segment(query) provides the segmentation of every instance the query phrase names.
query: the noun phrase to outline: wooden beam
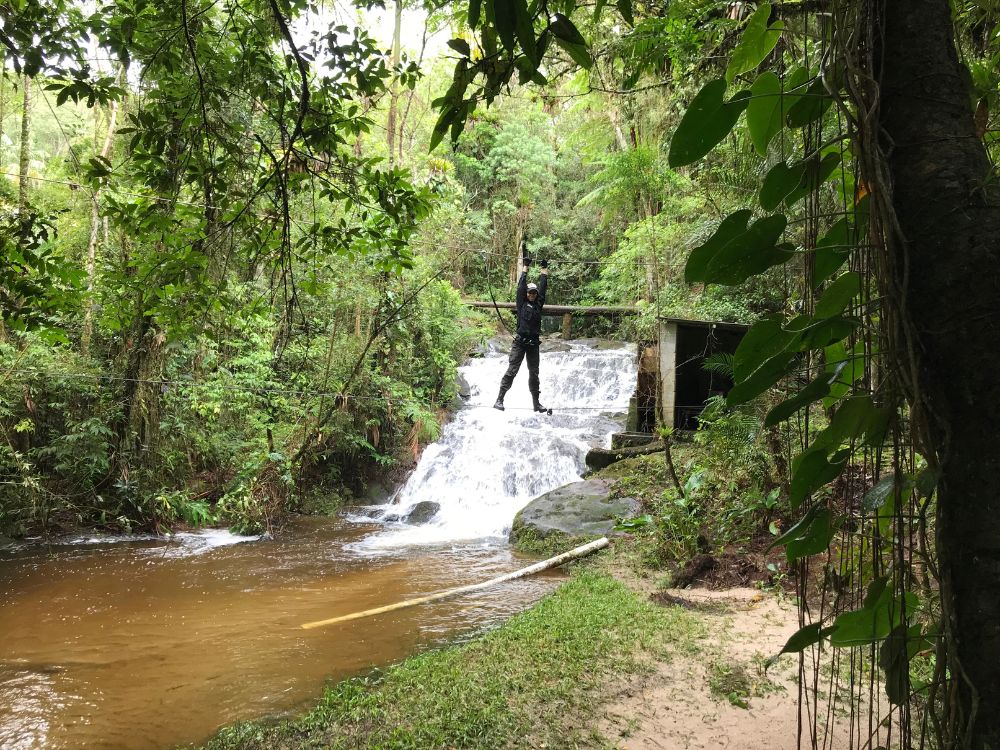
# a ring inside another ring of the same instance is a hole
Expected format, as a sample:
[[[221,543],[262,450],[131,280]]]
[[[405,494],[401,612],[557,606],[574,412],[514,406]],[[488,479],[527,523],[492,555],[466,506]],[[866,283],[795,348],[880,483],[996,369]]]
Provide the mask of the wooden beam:
[[[561,316],[568,313],[574,315],[634,315],[639,313],[638,307],[624,306],[584,306],[562,305],[545,305],[542,310],[542,315]],[[473,308],[492,309],[494,305],[493,301],[464,300],[464,304]],[[500,309],[511,310],[516,309],[516,304],[511,302],[499,302],[495,304]]]

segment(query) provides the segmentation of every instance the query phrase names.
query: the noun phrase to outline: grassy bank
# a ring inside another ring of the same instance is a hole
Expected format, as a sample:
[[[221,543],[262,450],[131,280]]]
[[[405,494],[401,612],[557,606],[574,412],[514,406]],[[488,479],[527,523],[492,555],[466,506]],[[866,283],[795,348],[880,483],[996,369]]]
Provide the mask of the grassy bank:
[[[613,675],[636,673],[680,650],[696,650],[702,626],[695,615],[677,608],[663,608],[647,602],[608,575],[583,567],[565,584],[539,604],[471,643],[419,655],[371,676],[351,679],[329,687],[315,709],[297,719],[276,724],[256,723],[242,724],[226,729],[205,746],[206,750],[337,748],[422,749],[430,748],[599,747],[605,744],[588,721],[597,719],[589,709]]]

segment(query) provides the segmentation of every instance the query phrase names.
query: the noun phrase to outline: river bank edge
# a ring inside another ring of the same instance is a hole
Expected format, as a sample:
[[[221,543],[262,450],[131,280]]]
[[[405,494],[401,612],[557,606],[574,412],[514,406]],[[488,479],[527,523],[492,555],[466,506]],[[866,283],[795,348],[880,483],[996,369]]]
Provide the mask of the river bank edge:
[[[696,655],[707,632],[698,614],[679,606],[660,607],[612,574],[609,562],[617,554],[613,552],[574,565],[569,580],[532,607],[468,642],[416,655],[388,667],[329,685],[314,708],[294,718],[242,723],[225,728],[200,747],[204,750],[223,750],[333,748],[475,748],[599,746],[596,724],[588,717],[595,702],[610,699],[607,684],[653,670],[678,654]]]
[[[717,731],[737,733],[777,711],[788,726],[795,726],[789,664],[783,663],[769,675],[763,668],[765,658],[777,652],[795,626],[794,610],[783,593],[754,590],[668,592],[635,571],[635,543],[623,538],[603,553],[572,565],[570,579],[536,605],[465,643],[418,654],[386,668],[329,685],[313,708],[295,717],[242,723],[224,728],[199,750],[304,750],[308,748],[377,748],[384,750],[439,748],[645,748],[626,739],[643,731],[654,737],[669,729],[694,738],[709,721]],[[671,686],[654,701],[647,694],[652,685]],[[734,652],[741,630],[753,634]],[[671,727],[662,727],[660,713],[671,713]],[[773,630],[770,641],[760,641],[763,628]],[[751,701],[765,713],[749,711]]]

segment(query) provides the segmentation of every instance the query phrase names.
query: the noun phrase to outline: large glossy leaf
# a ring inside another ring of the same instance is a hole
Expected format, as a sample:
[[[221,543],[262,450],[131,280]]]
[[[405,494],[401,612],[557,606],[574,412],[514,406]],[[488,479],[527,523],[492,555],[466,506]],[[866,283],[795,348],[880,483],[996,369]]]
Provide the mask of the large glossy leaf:
[[[468,21],[469,27],[473,29],[477,27],[479,24],[482,6],[482,0],[469,0],[468,15]]]
[[[726,217],[712,236],[704,243],[692,251],[685,269],[685,279],[690,283],[700,282],[707,283],[735,284],[774,265],[784,262],[791,256],[791,251],[783,246],[776,246],[787,224],[785,217],[780,214],[762,218],[748,226],[751,211],[744,209]]]
[[[887,579],[883,577],[871,582],[863,606],[859,609],[839,615],[834,621],[830,641],[833,646],[846,647],[872,644],[885,639],[896,626],[903,624],[904,612],[913,615],[919,603],[919,599],[912,592],[905,592],[902,597],[896,596]]]
[[[817,154],[788,166],[781,162],[770,169],[760,189],[759,200],[762,207],[769,211],[776,209],[783,202],[788,208],[792,206],[828,179],[840,164],[840,154],[833,152],[821,157]]]
[[[826,448],[819,446],[813,446],[793,459],[793,470],[789,496],[790,507],[796,508],[814,492],[840,475],[850,455],[850,449],[841,449],[829,457]]]
[[[815,622],[801,628],[789,637],[785,645],[779,653],[767,659],[766,664],[767,668],[773,665],[782,654],[791,653],[799,653],[825,639],[832,631],[832,627],[823,627],[821,622]]]
[[[836,222],[818,242],[815,251],[815,260],[813,274],[813,285],[817,287],[836,272],[844,263],[854,248],[851,238],[851,228],[848,219],[844,218]]]
[[[799,161],[790,166],[782,162],[775,165],[769,170],[763,181],[759,194],[759,201],[762,208],[767,211],[773,211],[780,205],[784,198],[793,192],[802,182],[806,172],[806,161]]]
[[[848,399],[841,404],[828,425],[814,440],[813,447],[830,451],[845,443],[855,442],[864,439],[868,442],[880,443],[888,423],[889,413],[884,409],[876,407],[871,397],[866,394]]]
[[[705,85],[692,101],[672,137],[668,155],[668,162],[671,167],[683,166],[692,163],[705,155],[728,135],[748,103],[750,96],[750,91],[740,91],[726,102],[725,95],[728,83],[723,79],[716,79]]]
[[[805,68],[797,67],[783,81],[773,72],[767,71],[761,74],[751,87],[751,99],[747,108],[747,123],[751,139],[757,152],[762,156],[766,154],[768,145],[773,137],[784,127],[785,117],[791,107],[798,101],[808,74]]]
[[[826,372],[835,377],[830,386],[830,393],[823,401],[825,407],[829,408],[833,406],[844,396],[849,393],[854,384],[864,375],[866,350],[864,341],[859,341],[849,352],[843,341],[838,341],[825,348]]]
[[[824,292],[814,311],[815,317],[830,317],[841,314],[847,307],[853,298],[860,293],[861,277],[857,272],[847,272],[836,279]]]
[[[762,319],[752,325],[737,347],[734,357],[733,366],[734,378],[737,382],[748,377],[766,361],[779,354],[791,349],[798,336],[797,332],[789,330],[785,327],[783,318],[779,315],[773,315]]]
[[[784,541],[787,561],[792,563],[801,558],[824,552],[828,547],[839,526],[832,512],[828,508],[820,507],[810,521],[802,527],[796,534]]]
[[[557,42],[570,56],[577,64],[586,69],[591,68],[592,60],[585,39],[569,19],[560,13],[556,13],[549,27],[555,37]]]
[[[525,55],[531,62],[536,69],[540,62],[534,33],[532,17],[524,0],[513,0],[515,13],[515,33]]]
[[[765,2],[760,4],[749,20],[738,44],[732,53],[726,72],[726,80],[730,83],[737,75],[755,69],[775,47],[785,24],[780,20],[769,26],[768,23],[771,11],[771,3]]]
[[[781,81],[777,75],[770,71],[765,71],[755,80],[750,89],[751,99],[747,108],[747,125],[751,140],[758,154],[762,156],[766,155],[769,142],[780,129],[782,121],[780,117],[781,103]]]
[[[765,427],[771,427],[790,417],[801,408],[822,398],[829,393],[831,376],[825,373],[814,380],[792,397],[775,406],[767,413],[764,423]]]
[[[616,0],[616,6],[623,18],[629,26],[634,26],[634,20],[631,0]]]
[[[834,103],[833,98],[828,94],[821,78],[817,76],[801,96],[788,110],[785,123],[791,128],[798,128],[803,127],[819,119]]]
[[[892,493],[895,487],[895,478],[894,474],[887,474],[872,486],[865,494],[862,501],[862,508],[869,512],[881,508]]]
[[[784,352],[767,360],[750,375],[736,383],[726,396],[727,404],[734,406],[747,402],[763,393],[775,384],[790,372],[796,359],[796,352]]]
[[[511,53],[515,52],[516,38],[517,4],[523,4],[524,0],[492,0],[493,20],[496,30],[501,42],[506,50]]]

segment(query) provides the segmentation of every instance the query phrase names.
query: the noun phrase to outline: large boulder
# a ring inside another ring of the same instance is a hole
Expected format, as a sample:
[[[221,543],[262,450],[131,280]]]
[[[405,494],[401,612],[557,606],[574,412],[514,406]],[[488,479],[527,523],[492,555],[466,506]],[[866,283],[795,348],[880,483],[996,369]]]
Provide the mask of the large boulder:
[[[510,540],[517,549],[543,553],[561,551],[575,542],[610,534],[618,519],[634,517],[641,511],[641,504],[633,498],[611,499],[610,494],[611,483],[601,479],[590,479],[569,484],[544,494],[532,501],[515,516],[510,533]]]

